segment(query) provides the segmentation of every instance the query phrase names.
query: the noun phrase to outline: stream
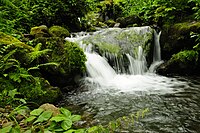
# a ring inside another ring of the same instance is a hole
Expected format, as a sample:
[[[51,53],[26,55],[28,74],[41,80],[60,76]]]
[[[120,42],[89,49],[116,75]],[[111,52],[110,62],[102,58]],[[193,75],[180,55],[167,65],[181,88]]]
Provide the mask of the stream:
[[[133,123],[129,122],[129,124],[120,132],[133,133],[200,133],[200,77],[179,77],[181,76],[167,77],[155,74],[156,67],[162,62],[159,44],[159,34],[155,35],[154,33],[155,40],[154,53],[153,61],[150,67],[147,66],[146,59],[144,58],[146,55],[141,46],[138,47],[138,51],[136,56],[130,56],[133,54],[126,54],[129,61],[129,65],[126,72],[120,73],[115,70],[108,62],[108,59],[91,50],[85,52],[87,59],[86,65],[87,69],[87,75],[80,80],[81,90],[68,94],[63,102],[67,106],[72,106],[77,107],[76,113],[81,113],[88,112],[92,114],[92,118],[94,122],[93,125],[99,124],[106,125],[111,121],[115,121],[119,118],[124,116],[128,117],[139,111],[148,110],[143,118],[140,118]]]

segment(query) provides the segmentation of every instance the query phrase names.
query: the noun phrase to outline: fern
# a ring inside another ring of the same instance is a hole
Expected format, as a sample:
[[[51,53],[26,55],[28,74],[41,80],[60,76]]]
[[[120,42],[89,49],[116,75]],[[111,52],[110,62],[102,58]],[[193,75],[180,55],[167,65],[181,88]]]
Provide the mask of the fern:
[[[9,0],[0,0],[0,3],[4,5],[8,6],[12,8],[17,9],[17,7]]]
[[[33,51],[33,52],[28,53],[28,62],[30,63],[42,56],[47,54],[48,53],[52,51],[53,50],[49,49],[40,50],[42,45],[41,43],[38,43],[35,47]]]

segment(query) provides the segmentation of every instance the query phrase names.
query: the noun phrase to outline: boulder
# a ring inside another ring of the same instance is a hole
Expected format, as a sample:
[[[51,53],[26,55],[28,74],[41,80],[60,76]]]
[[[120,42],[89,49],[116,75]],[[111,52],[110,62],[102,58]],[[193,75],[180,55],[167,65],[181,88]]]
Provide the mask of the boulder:
[[[86,58],[84,53],[82,49],[75,43],[69,42],[59,37],[47,37],[49,38],[43,37],[41,37],[34,40],[33,43],[37,44],[40,43],[42,44],[42,49],[49,49],[52,51],[44,57],[42,61],[47,62],[53,62],[58,64],[56,67],[55,65],[53,66],[43,67],[41,72],[46,79],[53,85],[60,87],[65,87],[66,85],[73,84],[74,79],[76,75],[80,74],[85,71],[85,64]]]
[[[63,38],[71,36],[70,35],[69,31],[63,27],[59,26],[53,26],[49,28],[49,34],[53,37],[60,37]]]
[[[161,29],[163,29],[162,32],[160,40],[161,49],[162,57],[165,60],[169,60],[173,54],[175,54],[181,51],[182,50],[186,50],[191,49],[196,45],[195,40],[196,39],[191,38],[190,32],[200,33],[200,22],[185,22],[183,23],[178,23],[171,26],[170,25],[166,25]]]
[[[59,108],[55,107],[53,104],[45,103],[46,104],[42,104],[39,108],[44,109],[44,111],[52,111],[53,112],[53,116],[55,116],[59,114],[60,114]]]
[[[48,32],[48,30],[47,26],[43,25],[39,26],[38,26],[31,28],[30,35],[34,36],[35,38],[42,37],[46,37],[50,36]]]
[[[197,51],[193,50],[185,50],[173,55],[172,58],[157,68],[157,73],[164,75],[182,75],[192,75],[190,74],[198,75],[200,74],[199,69],[200,64],[198,58],[199,60],[199,53]]]

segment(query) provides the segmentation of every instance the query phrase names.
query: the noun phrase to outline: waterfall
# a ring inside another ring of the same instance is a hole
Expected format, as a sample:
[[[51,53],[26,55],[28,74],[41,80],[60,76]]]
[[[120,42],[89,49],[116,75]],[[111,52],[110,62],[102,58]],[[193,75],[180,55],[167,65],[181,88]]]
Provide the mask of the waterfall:
[[[143,53],[143,50],[141,46],[139,46],[138,49],[138,53],[136,57],[134,58],[128,54],[126,54],[130,63],[129,68],[130,74],[136,75],[139,74],[139,75],[144,74],[147,69],[147,66],[145,57]]]
[[[137,75],[140,77],[142,77],[138,75],[143,75],[148,73],[149,72],[153,73],[158,65],[161,63],[160,46],[159,40],[161,33],[161,31],[159,34],[154,31],[154,46],[153,61],[149,69],[147,68],[146,55],[145,51],[144,50],[141,45],[137,46],[138,42],[143,43],[145,43],[144,39],[145,38],[141,38],[141,42],[137,40],[136,45],[133,45],[134,50],[126,53],[124,53],[125,57],[124,56],[118,57],[118,54],[114,54],[107,51],[103,52],[100,56],[99,54],[95,52],[94,44],[90,43],[85,44],[84,41],[84,37],[86,38],[90,38],[90,34],[84,34],[84,36],[79,37],[79,35],[74,36],[76,37],[70,38],[66,38],[66,40],[79,43],[80,47],[82,47],[86,55],[87,59],[86,65],[88,77],[86,79],[93,83],[98,84],[101,86],[114,86],[118,84],[119,87],[123,83],[117,84],[120,82],[115,80],[121,80],[132,85],[133,81],[129,79],[134,79],[126,77],[129,75],[132,76]],[[141,34],[145,37],[143,34],[149,31],[148,27],[146,28],[143,27],[141,31],[139,27],[138,27],[134,30],[136,30],[137,34]],[[105,34],[104,31],[99,31],[95,33],[93,34]],[[106,31],[106,33],[115,30],[122,30],[120,29],[113,29],[110,31]],[[108,63],[110,61],[112,60],[113,66]],[[113,40],[118,37],[113,37],[112,40]],[[97,41],[95,37],[94,39],[89,39]],[[129,29],[124,30],[127,32],[128,30]],[[125,45],[129,45],[131,44],[127,44]],[[129,49],[132,48],[131,46]],[[131,41],[128,42],[131,43]],[[124,47],[124,45],[121,46]],[[116,39],[115,42],[116,44]]]
[[[153,57],[153,61],[150,67],[149,68],[149,72],[154,73],[156,69],[159,65],[163,63],[162,59],[161,61],[161,55],[160,44],[160,40],[161,30],[158,34],[155,29],[154,31],[154,48]]]

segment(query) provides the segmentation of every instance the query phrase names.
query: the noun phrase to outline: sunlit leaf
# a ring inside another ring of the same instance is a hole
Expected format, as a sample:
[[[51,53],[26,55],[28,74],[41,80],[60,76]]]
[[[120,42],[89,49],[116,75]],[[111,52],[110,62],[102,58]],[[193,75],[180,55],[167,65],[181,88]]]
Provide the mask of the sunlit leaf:
[[[33,121],[36,117],[37,116],[31,116],[25,120],[28,122],[29,122]]]
[[[66,130],[70,129],[72,125],[72,121],[69,119],[67,120],[66,120],[61,123],[61,127],[65,130]]]
[[[0,133],[9,133],[11,131],[12,127],[13,126],[6,126],[8,127],[4,127],[4,128],[0,130]]]
[[[72,114],[71,119],[73,122],[81,120],[81,116],[79,115],[73,115]]]
[[[33,124],[40,122],[42,122],[46,121],[50,119],[53,113],[52,111],[44,111]]]
[[[64,117],[66,116],[62,114],[58,114],[57,116],[51,118],[50,121],[53,121],[58,122],[68,120],[70,118]]]
[[[40,108],[36,109],[30,112],[30,115],[40,116],[39,115],[45,110],[43,109]]]
[[[60,108],[60,112],[67,117],[70,117],[71,116],[71,112],[68,110],[64,108]]]

